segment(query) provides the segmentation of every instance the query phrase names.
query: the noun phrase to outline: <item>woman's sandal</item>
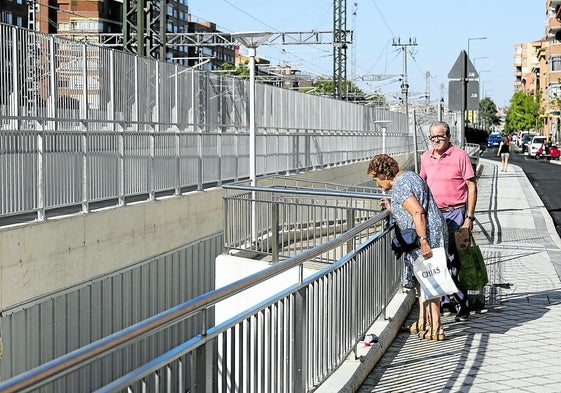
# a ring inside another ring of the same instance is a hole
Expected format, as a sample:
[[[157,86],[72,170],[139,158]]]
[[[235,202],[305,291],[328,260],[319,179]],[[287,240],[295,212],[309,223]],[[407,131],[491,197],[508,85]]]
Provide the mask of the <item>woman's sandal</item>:
[[[430,340],[441,341],[445,340],[445,335],[443,331],[440,331],[442,332],[436,334],[432,334],[430,337]]]
[[[432,340],[439,341],[444,341],[445,339],[445,335],[443,332],[441,333],[431,335],[430,339]]]
[[[428,326],[425,330],[419,331],[418,335],[420,339],[430,339],[430,338],[432,334],[432,329],[429,327]]]
[[[419,333],[418,335],[420,339],[424,339],[437,341],[441,341],[445,340],[445,335],[443,329],[441,328],[435,330],[431,329],[433,328],[427,327],[427,329]],[[433,333],[435,331],[438,333]]]
[[[401,326],[400,331],[405,332],[407,332],[413,334],[418,334],[421,329],[418,328],[421,326],[423,326],[417,321],[415,322],[413,322],[410,326],[406,326],[406,325]]]

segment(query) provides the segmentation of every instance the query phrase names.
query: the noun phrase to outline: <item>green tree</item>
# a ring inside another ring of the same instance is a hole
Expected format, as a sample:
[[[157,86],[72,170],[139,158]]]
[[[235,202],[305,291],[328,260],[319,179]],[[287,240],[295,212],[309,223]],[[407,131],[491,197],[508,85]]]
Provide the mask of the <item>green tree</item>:
[[[314,94],[332,96],[334,92],[334,84],[332,79],[317,79],[312,83],[313,88],[308,90]],[[365,95],[352,81],[343,81],[343,91],[347,92],[351,95]]]
[[[526,130],[538,128],[539,122],[539,105],[534,97],[522,91],[516,91],[513,95],[510,101],[510,106],[507,112],[505,127],[505,132],[509,133],[520,130]]]
[[[229,63],[224,62],[222,65],[222,69],[225,70],[227,75],[233,75],[245,77],[249,77],[249,71],[248,62],[247,62],[240,64],[236,67],[233,65]]]
[[[485,126],[487,127],[500,124],[500,120],[497,112],[497,107],[493,100],[488,97],[484,97],[479,103],[479,115]]]

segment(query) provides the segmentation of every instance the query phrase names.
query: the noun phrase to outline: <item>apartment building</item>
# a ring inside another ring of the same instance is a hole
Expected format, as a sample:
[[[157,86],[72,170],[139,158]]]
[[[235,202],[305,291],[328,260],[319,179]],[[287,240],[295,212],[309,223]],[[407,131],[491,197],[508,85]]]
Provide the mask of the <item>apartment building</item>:
[[[535,42],[531,43],[519,43],[514,45],[514,66],[515,70],[514,89],[516,91],[525,91],[531,94],[534,94],[535,85],[534,84],[535,80],[534,76],[535,76],[534,72],[539,65],[536,48],[541,45],[540,42]]]
[[[546,135],[552,135],[557,140],[561,140],[560,129],[561,101],[561,4],[561,0],[546,0],[546,26],[545,37],[548,43],[545,53],[544,65],[546,68],[544,75],[543,88],[545,105],[544,128]]]
[[[0,23],[12,25],[20,27],[28,27],[28,4],[26,0],[0,0]]]
[[[182,64],[190,66],[195,66],[201,64],[201,68],[211,71],[221,69],[223,68],[223,63],[227,63],[233,66],[236,64],[236,55],[238,52],[238,47],[234,45],[223,46],[217,45],[215,46],[205,46],[184,48],[184,51],[188,53],[188,61]],[[191,18],[189,14],[188,21],[188,33],[218,33],[215,23],[204,21],[191,21]]]
[[[534,95],[540,100],[540,105],[543,110],[542,117],[543,122],[541,125],[544,135],[550,136],[557,141],[561,140],[561,59],[561,0],[546,0],[545,5],[545,29],[543,38],[532,42],[515,44],[514,49],[514,91],[522,90],[529,94]]]

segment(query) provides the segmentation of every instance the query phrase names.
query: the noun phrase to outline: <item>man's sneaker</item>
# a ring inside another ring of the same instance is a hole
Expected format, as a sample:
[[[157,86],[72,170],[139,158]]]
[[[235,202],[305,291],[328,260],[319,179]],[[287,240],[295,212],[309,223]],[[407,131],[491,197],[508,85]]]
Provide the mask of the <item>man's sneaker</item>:
[[[463,322],[468,321],[470,315],[469,311],[465,312],[467,311],[460,310],[456,315],[455,317],[455,321],[458,322]]]

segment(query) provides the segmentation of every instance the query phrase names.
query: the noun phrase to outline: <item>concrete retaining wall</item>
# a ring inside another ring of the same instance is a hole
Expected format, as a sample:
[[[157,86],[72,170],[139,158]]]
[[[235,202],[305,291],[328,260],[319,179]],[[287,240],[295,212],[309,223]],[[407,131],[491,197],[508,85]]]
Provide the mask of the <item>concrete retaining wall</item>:
[[[0,229],[0,310],[17,304],[79,283],[162,253],[212,234],[221,232],[223,227],[223,189],[216,188],[206,191],[189,193],[179,197],[173,197],[78,215]]]

